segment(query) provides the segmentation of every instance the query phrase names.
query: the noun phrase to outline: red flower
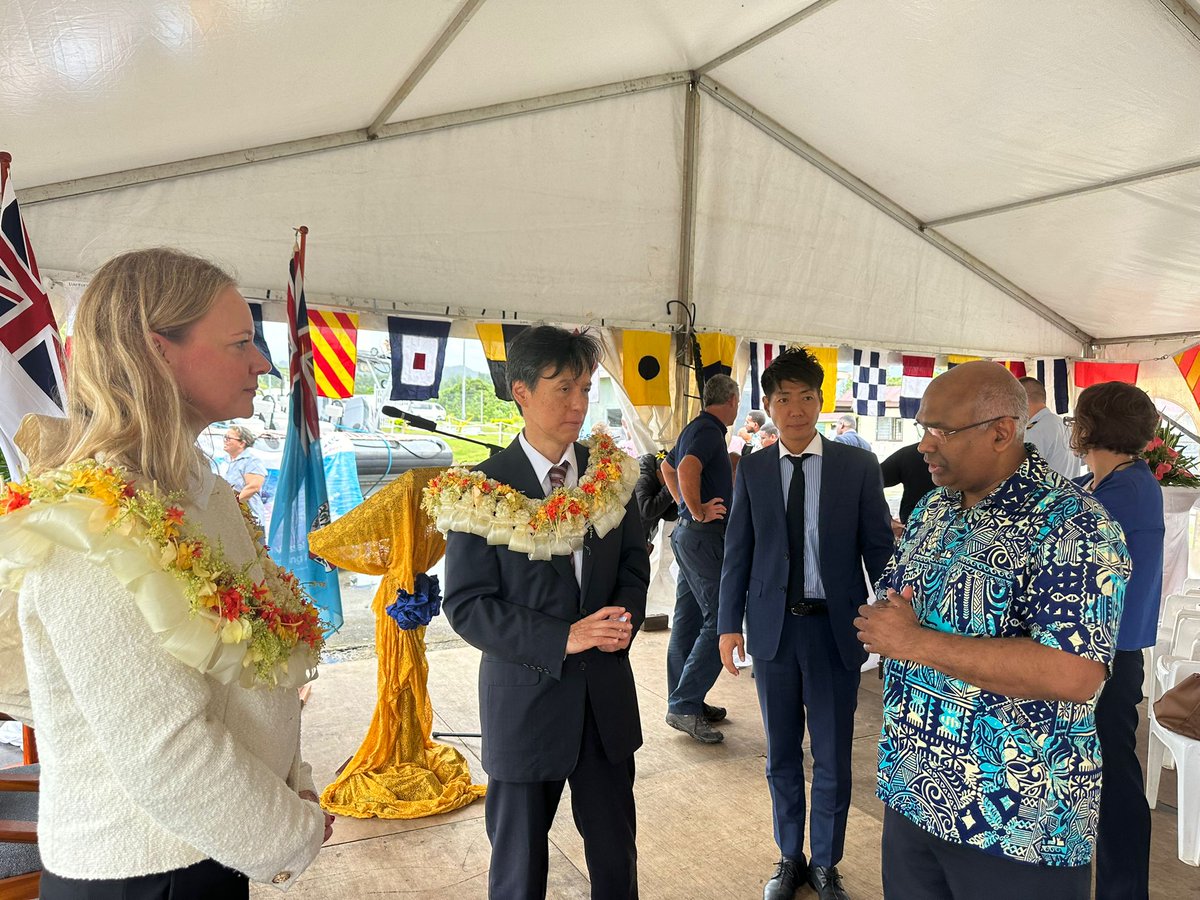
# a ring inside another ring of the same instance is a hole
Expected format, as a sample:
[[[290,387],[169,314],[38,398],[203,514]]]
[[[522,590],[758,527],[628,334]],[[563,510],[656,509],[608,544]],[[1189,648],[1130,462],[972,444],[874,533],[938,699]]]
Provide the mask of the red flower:
[[[218,592],[218,599],[222,617],[230,621],[240,618],[248,609],[239,590],[235,589],[223,589]]]
[[[1156,436],[1146,445],[1145,452],[1151,451],[1163,445],[1165,441],[1160,437]]]
[[[489,494],[493,489],[492,484],[487,481],[482,481],[479,486],[481,493],[485,494]]]
[[[596,482],[603,482],[607,480],[607,475],[604,469],[600,468],[596,472],[594,477]]]
[[[167,507],[166,514],[166,522],[177,525],[182,524],[184,516],[184,511],[180,508],[176,506]]]
[[[1164,476],[1171,471],[1172,465],[1166,461],[1156,466],[1154,472],[1156,479],[1161,481]]]
[[[597,491],[597,487],[594,483],[588,482],[580,485],[580,489],[586,494],[593,497]]]
[[[0,508],[5,513],[11,513],[30,504],[30,494],[22,490],[19,486],[14,483],[10,483],[7,487],[5,494],[0,499]]]

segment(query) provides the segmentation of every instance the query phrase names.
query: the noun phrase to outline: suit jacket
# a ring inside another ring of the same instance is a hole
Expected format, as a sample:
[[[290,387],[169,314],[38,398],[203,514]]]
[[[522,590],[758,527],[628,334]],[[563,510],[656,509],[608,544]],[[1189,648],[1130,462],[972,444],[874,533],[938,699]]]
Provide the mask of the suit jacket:
[[[584,541],[582,600],[571,557],[555,556],[549,561],[536,561],[472,534],[451,532],[447,538],[444,610],[456,633],[484,652],[478,676],[484,768],[493,779],[522,782],[564,779],[574,770],[581,744],[586,701],[590,703],[608,759],[615,763],[629,756],[643,743],[635,687],[627,650],[610,653],[593,649],[564,658],[570,625],[608,604],[627,608],[635,633],[644,619],[650,565],[638,512],[631,500],[622,523],[600,540],[590,531]],[[476,468],[532,498],[545,494],[518,440]],[[579,471],[587,468],[588,448],[575,444]]]
[[[844,666],[857,670],[867,658],[852,624],[859,607],[869,596],[863,566],[873,584],[879,578],[895,547],[879,463],[871,452],[822,438],[821,494],[819,500],[819,563],[834,637]],[[718,633],[740,633],[745,617],[748,653],[754,658],[774,659],[787,610],[788,558],[787,524],[780,472],[780,444],[775,444],[740,461],[727,528],[719,598]]]

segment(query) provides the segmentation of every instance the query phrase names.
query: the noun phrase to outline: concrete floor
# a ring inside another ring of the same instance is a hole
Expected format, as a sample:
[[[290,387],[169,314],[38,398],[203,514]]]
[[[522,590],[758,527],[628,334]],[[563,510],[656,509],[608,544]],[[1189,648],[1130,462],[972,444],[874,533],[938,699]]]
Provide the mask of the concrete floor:
[[[639,689],[645,744],[637,756],[640,895],[647,900],[758,898],[776,860],[764,766],[764,737],[753,684],[746,671],[737,679],[723,674],[708,699],[729,709],[723,745],[703,746],[664,725],[666,632],[639,635],[630,652]],[[445,816],[409,821],[338,819],[333,839],[289,893],[291,899],[390,896],[463,900],[485,897],[490,853],[484,827],[482,801]],[[306,708],[303,743],[319,787],[327,784],[364,735],[375,698],[375,659],[369,658],[324,665]],[[882,806],[873,794],[880,712],[880,684],[870,672],[864,676],[856,722],[854,754],[855,788],[842,869],[847,890],[855,900],[882,898],[879,864]],[[431,693],[437,730],[474,731],[478,722],[476,679],[479,654],[447,634],[444,621],[435,620],[429,653]],[[1151,898],[1200,897],[1200,871],[1176,859],[1175,773],[1163,771],[1159,808],[1154,813]],[[570,900],[589,897],[583,848],[569,812],[569,787],[551,834],[550,897]],[[485,783],[477,739],[458,743],[470,762],[476,780]],[[254,887],[254,897],[277,897],[269,887]],[[803,900],[815,896],[807,887],[796,895]]]

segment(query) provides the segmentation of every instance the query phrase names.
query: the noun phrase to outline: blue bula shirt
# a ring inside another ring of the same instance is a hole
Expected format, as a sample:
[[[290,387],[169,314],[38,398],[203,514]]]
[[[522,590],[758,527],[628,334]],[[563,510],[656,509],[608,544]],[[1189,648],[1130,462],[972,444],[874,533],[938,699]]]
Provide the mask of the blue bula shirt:
[[[684,457],[690,455],[698,459],[702,467],[700,478],[700,499],[702,504],[718,497],[723,499],[727,507],[732,502],[733,486],[732,466],[729,459],[726,438],[727,427],[714,414],[703,411],[684,428],[674,448],[668,453],[667,460],[676,470]],[[694,520],[683,501],[678,504],[680,518],[690,521]]]
[[[1117,638],[1117,649],[1123,651],[1139,650],[1155,643],[1162,592],[1163,574],[1164,523],[1162,488],[1145,461],[1138,459],[1131,466],[1111,472],[1091,494],[1124,529],[1133,568],[1131,578],[1126,588],[1124,607]],[[1075,479],[1076,483],[1086,487],[1093,477],[1089,474]]]
[[[1088,865],[1095,841],[1100,797],[1101,757],[1094,716],[1095,698],[1085,703],[1024,699],[996,694],[925,665],[889,659],[885,662],[884,715],[880,744],[877,794],[886,805],[936,837],[1020,862],[1067,867]],[[1049,467],[1029,444],[1027,458],[1016,472],[971,509],[961,509],[959,493],[937,487],[918,504],[876,591],[912,586],[914,611],[925,628],[981,638],[1027,637],[1040,644],[1110,665],[1131,563],[1121,529],[1103,507]]]

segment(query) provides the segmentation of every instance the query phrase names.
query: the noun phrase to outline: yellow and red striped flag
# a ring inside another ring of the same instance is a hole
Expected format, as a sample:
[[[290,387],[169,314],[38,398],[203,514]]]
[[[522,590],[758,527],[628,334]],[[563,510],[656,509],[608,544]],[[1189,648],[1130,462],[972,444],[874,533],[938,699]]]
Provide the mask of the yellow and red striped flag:
[[[1182,374],[1194,398],[1200,403],[1200,344],[1174,356],[1174,360]]]
[[[357,354],[356,341],[358,326],[358,315],[353,313],[310,309],[308,313],[314,358],[314,370],[316,385],[319,396],[334,399],[345,399],[353,396],[355,379]]]

